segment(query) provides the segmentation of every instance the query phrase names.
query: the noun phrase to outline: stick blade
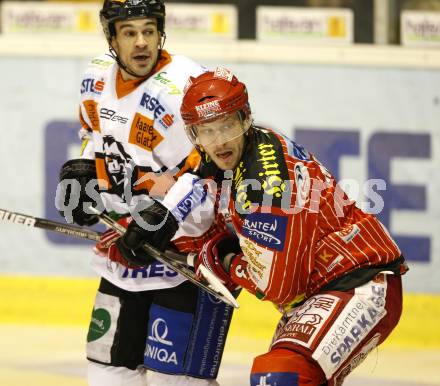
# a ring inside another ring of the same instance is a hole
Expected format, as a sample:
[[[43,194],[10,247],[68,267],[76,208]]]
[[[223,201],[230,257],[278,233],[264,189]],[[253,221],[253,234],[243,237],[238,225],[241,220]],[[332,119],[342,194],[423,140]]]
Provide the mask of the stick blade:
[[[224,298],[226,299],[231,306],[238,309],[240,306],[238,302],[230,292],[223,284],[217,276],[216,276],[204,266],[200,264],[199,269],[202,275],[206,278],[208,282],[210,287],[217,292]]]

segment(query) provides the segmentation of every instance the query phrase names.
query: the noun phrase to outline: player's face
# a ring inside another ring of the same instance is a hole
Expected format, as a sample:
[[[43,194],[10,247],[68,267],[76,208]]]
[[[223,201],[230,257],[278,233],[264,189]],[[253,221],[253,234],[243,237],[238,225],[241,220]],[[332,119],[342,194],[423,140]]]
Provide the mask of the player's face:
[[[197,125],[196,129],[201,147],[211,158],[220,169],[225,170],[232,170],[237,166],[241,158],[244,149],[245,139],[244,133],[246,130],[242,121],[237,113],[233,113],[214,121],[207,123]]]
[[[160,41],[161,39],[160,34],[157,28],[157,20],[153,18],[147,18],[143,19],[138,19],[118,21],[115,23],[116,35],[112,42],[113,47],[117,53],[120,59],[129,70],[140,77],[145,76],[152,70],[157,61]],[[135,79],[135,77],[121,69],[124,80]]]

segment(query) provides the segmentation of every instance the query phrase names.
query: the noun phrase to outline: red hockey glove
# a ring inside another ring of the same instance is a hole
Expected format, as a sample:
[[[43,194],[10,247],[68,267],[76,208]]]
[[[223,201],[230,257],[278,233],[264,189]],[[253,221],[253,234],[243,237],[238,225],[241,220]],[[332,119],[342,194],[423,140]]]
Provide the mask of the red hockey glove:
[[[216,275],[229,290],[234,290],[238,287],[231,279],[229,273],[229,267],[236,256],[242,253],[239,243],[238,238],[233,236],[229,233],[224,232],[217,235],[205,243],[195,262],[196,275],[201,275],[199,271],[199,266],[203,265],[210,271]]]
[[[133,268],[137,267],[127,261],[122,255],[119,250],[118,246],[116,245],[116,241],[120,239],[121,235],[112,229],[108,229],[101,235],[100,239],[94,248],[94,252],[99,256],[107,258],[111,261],[116,262],[124,266],[129,268]],[[123,217],[117,222],[126,228],[127,228],[132,219],[131,217]]]

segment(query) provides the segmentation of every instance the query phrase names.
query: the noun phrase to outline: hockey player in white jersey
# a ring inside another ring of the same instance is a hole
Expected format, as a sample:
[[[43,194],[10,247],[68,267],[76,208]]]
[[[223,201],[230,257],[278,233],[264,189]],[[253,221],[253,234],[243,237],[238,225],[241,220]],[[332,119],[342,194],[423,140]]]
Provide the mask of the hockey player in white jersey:
[[[80,136],[83,141],[81,157],[66,162],[61,168],[60,181],[71,185],[62,202],[57,204],[62,215],[80,225],[93,225],[98,219],[82,204],[97,201],[112,216],[120,219],[136,212],[141,221],[155,225],[166,211],[160,202],[160,197],[175,181],[167,172],[178,168],[183,172],[190,163],[192,146],[185,133],[180,111],[183,89],[189,76],[196,76],[203,72],[202,67],[184,56],[171,55],[163,49],[164,40],[165,8],[163,0],[106,0],[100,13],[101,23],[110,47],[110,54],[93,59],[86,70],[81,86],[80,119],[82,126]],[[94,268],[101,277],[87,338],[88,380],[90,386],[208,386],[217,385],[216,379],[232,312],[231,308],[211,297],[163,265],[145,255],[140,246],[145,241],[162,250],[166,248],[178,228],[173,216],[169,216],[164,225],[150,232],[135,221],[130,221],[125,236],[109,246],[105,242],[98,243],[93,261]],[[86,185],[99,181],[96,196],[92,200]],[[200,235],[208,229],[200,222]],[[80,188],[75,192],[73,181]]]

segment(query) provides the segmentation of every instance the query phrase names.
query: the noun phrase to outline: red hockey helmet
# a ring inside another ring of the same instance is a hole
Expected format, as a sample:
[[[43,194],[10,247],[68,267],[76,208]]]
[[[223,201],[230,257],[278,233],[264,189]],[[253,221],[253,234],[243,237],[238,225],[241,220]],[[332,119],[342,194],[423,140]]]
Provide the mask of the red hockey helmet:
[[[210,71],[202,74],[195,78],[190,77],[184,91],[184,95],[181,107],[181,114],[185,124],[187,133],[191,140],[196,146],[199,145],[197,129],[195,125],[211,122],[234,112],[238,113],[242,121],[248,121],[251,115],[246,86],[242,83],[228,70],[222,67],[217,67],[214,71]],[[245,124],[240,135],[247,131],[249,124]]]
[[[228,69],[222,67],[218,67],[213,71],[206,72],[196,77],[190,77],[184,91],[184,95],[181,107],[181,115],[186,125],[198,124],[211,121],[223,115],[234,112],[242,111],[249,117],[250,111],[246,86],[237,79]]]

